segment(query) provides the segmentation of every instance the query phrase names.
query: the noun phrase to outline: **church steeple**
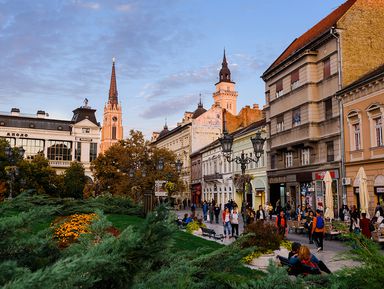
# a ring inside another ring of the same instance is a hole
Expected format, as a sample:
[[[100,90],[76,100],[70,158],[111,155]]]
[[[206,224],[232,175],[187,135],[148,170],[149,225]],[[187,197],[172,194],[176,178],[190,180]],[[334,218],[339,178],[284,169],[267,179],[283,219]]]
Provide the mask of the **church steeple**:
[[[109,103],[113,105],[117,105],[118,103],[118,95],[116,79],[115,66],[115,58],[113,57],[112,61],[113,61],[112,65],[112,69],[110,85],[108,103]]]
[[[227,64],[225,49],[224,50],[223,60],[222,63],[222,67],[219,74],[219,82],[231,82],[231,75],[230,71],[228,67],[228,62]]]

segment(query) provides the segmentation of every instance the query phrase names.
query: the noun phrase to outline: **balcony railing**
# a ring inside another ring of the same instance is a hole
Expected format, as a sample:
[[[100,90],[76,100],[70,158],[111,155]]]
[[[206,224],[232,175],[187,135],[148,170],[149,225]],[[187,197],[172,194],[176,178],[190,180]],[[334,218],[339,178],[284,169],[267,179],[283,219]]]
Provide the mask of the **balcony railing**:
[[[204,177],[204,181],[209,181],[222,180],[223,178],[223,174],[218,173],[214,173],[216,174],[206,175]]]

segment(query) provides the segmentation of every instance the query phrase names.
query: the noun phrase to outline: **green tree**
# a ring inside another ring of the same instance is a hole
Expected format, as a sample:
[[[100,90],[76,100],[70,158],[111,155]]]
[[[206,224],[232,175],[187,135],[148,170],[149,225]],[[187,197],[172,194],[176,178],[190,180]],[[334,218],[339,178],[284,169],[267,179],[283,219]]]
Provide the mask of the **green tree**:
[[[85,175],[85,171],[83,165],[80,163],[75,161],[71,163],[69,167],[65,170],[63,178],[63,191],[61,194],[62,197],[64,197],[83,198],[83,193],[85,185],[87,181],[87,179]]]
[[[25,161],[20,162],[20,177],[23,181],[21,183],[21,189],[30,190],[30,189],[35,190],[39,194],[49,194],[47,195],[57,196],[62,188],[62,178],[56,174],[56,171],[49,165],[49,161],[41,154],[39,154],[34,157],[32,161]]]
[[[153,191],[155,180],[166,180],[178,184],[181,189],[182,187],[174,164],[176,160],[176,155],[172,152],[166,149],[161,149],[151,146],[149,142],[144,139],[144,135],[139,131],[131,130],[128,138],[114,145],[107,151],[103,155],[99,155],[92,165],[92,170],[99,186],[101,192],[108,192],[114,195],[127,195],[137,202],[141,201],[144,192],[149,190]],[[163,170],[157,170],[156,166],[161,158],[164,162],[164,166]]]

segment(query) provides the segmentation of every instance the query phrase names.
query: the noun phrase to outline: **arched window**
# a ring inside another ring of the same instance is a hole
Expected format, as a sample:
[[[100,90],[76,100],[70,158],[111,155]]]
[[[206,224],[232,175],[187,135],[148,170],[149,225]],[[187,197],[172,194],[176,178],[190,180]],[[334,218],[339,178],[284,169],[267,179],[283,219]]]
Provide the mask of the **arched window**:
[[[384,111],[383,107],[379,104],[372,104],[366,109],[369,119],[370,127],[371,143],[371,147],[380,147],[384,146],[383,133],[383,111]]]
[[[350,143],[350,150],[353,151],[361,150],[362,148],[361,127],[362,123],[361,122],[361,115],[359,111],[355,110],[353,110],[347,114],[347,117],[349,126],[349,130],[350,138],[349,137]]]

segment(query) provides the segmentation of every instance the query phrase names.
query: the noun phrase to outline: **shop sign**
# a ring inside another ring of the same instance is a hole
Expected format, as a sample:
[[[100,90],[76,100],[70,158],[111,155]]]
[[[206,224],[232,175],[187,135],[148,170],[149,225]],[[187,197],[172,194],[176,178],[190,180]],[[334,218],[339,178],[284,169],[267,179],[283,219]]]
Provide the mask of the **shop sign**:
[[[28,134],[21,133],[17,133],[11,132],[13,133],[8,132],[7,135],[9,137],[28,137]]]
[[[321,171],[319,172],[315,172],[314,175],[314,179],[317,180],[323,180],[324,177],[326,173],[326,171]],[[338,170],[331,170],[329,171],[332,178],[333,179],[338,179],[339,177]]]
[[[286,182],[286,178],[285,176],[281,176],[279,177],[269,177],[269,182],[270,184],[275,183],[284,183]]]
[[[376,187],[376,193],[384,193],[384,187]]]

